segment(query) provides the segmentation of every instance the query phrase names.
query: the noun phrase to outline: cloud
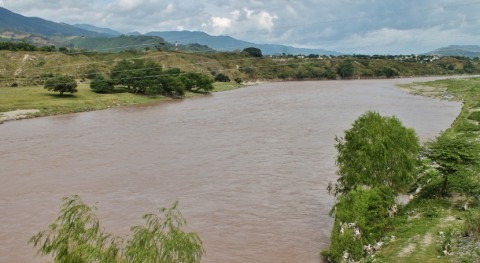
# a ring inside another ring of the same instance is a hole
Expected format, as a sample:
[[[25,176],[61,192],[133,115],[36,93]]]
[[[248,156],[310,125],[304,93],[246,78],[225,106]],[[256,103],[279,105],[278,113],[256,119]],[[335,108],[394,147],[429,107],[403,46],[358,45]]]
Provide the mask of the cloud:
[[[247,16],[252,22],[257,23],[258,23],[258,27],[261,29],[265,29],[269,31],[274,27],[274,20],[278,18],[277,16],[269,14],[267,11],[263,11],[255,12],[251,10],[248,10],[248,12]]]
[[[445,44],[480,43],[480,21],[477,16],[480,11],[480,3],[469,0],[407,0],[403,1],[387,0],[334,0],[247,0],[243,1],[231,0],[193,0],[171,1],[145,0],[60,0],[56,1],[44,0],[4,0],[5,7],[13,11],[29,16],[36,16],[57,22],[78,23],[86,23],[126,32],[136,31],[143,32],[185,29],[186,30],[200,30],[212,34],[224,34],[252,42],[285,44],[303,47],[315,47],[341,51],[378,53],[395,52],[416,53],[425,50],[433,50]]]
[[[228,18],[224,17],[211,17],[211,25],[215,30],[218,34],[220,34],[224,32],[224,31],[232,26],[232,20]]]

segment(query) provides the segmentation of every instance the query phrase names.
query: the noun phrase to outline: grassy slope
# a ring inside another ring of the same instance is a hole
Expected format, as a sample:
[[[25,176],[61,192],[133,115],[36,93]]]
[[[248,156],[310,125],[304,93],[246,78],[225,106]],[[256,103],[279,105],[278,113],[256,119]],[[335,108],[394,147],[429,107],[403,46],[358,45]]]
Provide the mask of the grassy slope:
[[[461,231],[467,214],[462,208],[464,197],[434,200],[418,199],[408,204],[402,211],[396,220],[395,228],[388,235],[387,245],[375,254],[376,262],[467,262],[460,259],[457,252],[462,248],[456,248],[453,255],[445,256],[442,247],[448,239],[449,228],[458,235]],[[478,121],[473,121],[467,118],[474,112],[480,110],[480,78],[473,79],[456,79],[431,82],[421,85],[417,83],[409,87],[414,93],[438,97],[448,97],[452,96],[465,102],[461,113],[452,125],[451,132],[466,133],[479,137],[480,126]],[[477,205],[472,209],[478,209]],[[396,237],[392,241],[391,236]]]

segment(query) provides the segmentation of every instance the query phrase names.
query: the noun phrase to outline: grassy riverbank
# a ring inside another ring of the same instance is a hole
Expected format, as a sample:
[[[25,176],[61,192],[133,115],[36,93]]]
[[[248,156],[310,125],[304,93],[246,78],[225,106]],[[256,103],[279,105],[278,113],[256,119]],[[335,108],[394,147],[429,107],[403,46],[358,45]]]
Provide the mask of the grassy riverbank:
[[[163,101],[172,100],[170,97],[158,96],[145,96],[137,95],[127,92],[118,92],[110,94],[101,94],[92,92],[88,84],[80,84],[78,87],[78,92],[72,95],[68,94],[61,96],[57,93],[47,91],[41,86],[32,86],[12,88],[13,87],[6,87],[0,88],[0,118],[3,112],[9,112],[19,110],[39,110],[35,113],[31,113],[28,117],[33,117],[55,115],[86,111],[99,110],[114,107],[130,105],[151,103]],[[214,83],[214,92],[225,91],[235,89],[243,86],[232,82],[230,83]],[[189,92],[185,94],[186,98],[194,96],[202,96],[202,94]]]
[[[403,208],[395,219],[394,227],[383,241],[385,245],[372,256],[369,256],[367,261],[384,262],[480,262],[480,243],[474,238],[465,235],[465,224],[471,222],[470,215],[479,209],[479,203],[478,196],[467,196],[454,193],[448,197],[436,197],[426,194],[419,196]],[[480,130],[478,114],[480,110],[480,78],[473,79],[461,79],[443,80],[425,83],[415,83],[404,87],[414,94],[458,100],[462,100],[464,105],[460,114],[448,131],[458,136],[467,136],[480,140]],[[480,180],[479,167],[474,167],[474,181]],[[466,203],[470,204],[468,210],[464,207]],[[474,220],[473,224],[480,224]]]

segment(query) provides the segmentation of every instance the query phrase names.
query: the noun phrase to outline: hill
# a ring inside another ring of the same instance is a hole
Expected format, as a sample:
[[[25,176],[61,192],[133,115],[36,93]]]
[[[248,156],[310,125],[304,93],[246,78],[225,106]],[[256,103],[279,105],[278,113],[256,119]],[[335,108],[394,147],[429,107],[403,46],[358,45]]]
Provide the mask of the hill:
[[[196,43],[203,45],[206,45],[218,51],[229,51],[242,50],[248,47],[255,47],[261,49],[264,55],[289,54],[294,54],[298,55],[300,54],[307,55],[311,54],[326,55],[341,55],[341,53],[333,51],[329,51],[321,49],[313,49],[299,48],[285,45],[267,44],[258,44],[241,40],[239,40],[229,36],[213,36],[203,32],[197,31],[164,31],[160,32],[149,32],[144,35],[159,36],[163,38],[167,41],[173,43],[177,41],[181,44]]]
[[[115,52],[127,50],[132,49],[144,49],[148,47],[153,47],[161,43],[165,43],[163,39],[159,37],[145,36],[130,36],[120,35],[122,36],[112,37],[93,38],[89,37],[78,37],[66,40],[65,45],[73,45],[75,48],[88,50],[92,51],[109,52]]]
[[[427,53],[428,54],[444,56],[451,56],[472,57],[480,57],[480,46],[478,45],[451,45],[451,46],[439,48],[434,51]]]
[[[92,25],[86,24],[74,24],[74,26],[82,29],[103,34],[114,36],[119,36],[123,34],[119,32],[108,28],[104,28],[98,27]]]
[[[62,45],[67,46],[73,46],[74,48],[92,51],[107,52],[116,52],[128,50],[147,50],[151,49],[168,50],[174,50],[176,49],[175,45],[167,42],[163,38],[156,36],[134,35],[122,35],[114,37],[104,37],[100,38],[82,37],[68,38],[63,40]],[[197,44],[188,44],[186,45],[179,45],[177,48],[182,51],[189,52],[209,52],[214,51],[208,47]]]
[[[58,23],[50,21],[35,17],[26,17],[16,13],[12,12],[7,9],[0,7],[0,30],[5,31],[13,31],[30,33],[37,34],[45,36],[83,36],[94,37],[105,36],[99,33],[90,31],[83,29],[70,25],[63,23]]]

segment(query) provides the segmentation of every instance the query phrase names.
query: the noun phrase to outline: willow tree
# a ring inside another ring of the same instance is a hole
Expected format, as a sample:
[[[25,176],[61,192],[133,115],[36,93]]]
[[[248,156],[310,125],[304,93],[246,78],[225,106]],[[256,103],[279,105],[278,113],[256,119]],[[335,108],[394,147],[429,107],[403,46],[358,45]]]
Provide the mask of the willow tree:
[[[416,163],[420,148],[419,140],[414,130],[409,128],[404,127],[400,120],[395,117],[381,116],[378,112],[369,111],[359,117],[353,124],[351,129],[345,131],[344,137],[335,137],[338,154],[336,161],[339,177],[336,183],[329,185],[329,191],[336,196],[344,194],[357,187],[365,187],[369,188],[378,187],[389,187],[395,193],[404,192],[414,180],[414,171],[416,167]]]
[[[394,196],[406,190],[414,180],[417,159],[420,149],[419,140],[413,129],[405,128],[397,117],[385,117],[376,112],[369,111],[359,117],[353,124],[351,129],[345,131],[344,137],[336,137],[336,147],[338,151],[336,162],[339,176],[335,184],[329,184],[328,191],[338,197],[331,213],[335,218],[334,225],[331,236],[330,248],[321,254],[331,262],[359,261],[363,255],[365,246],[369,247],[382,237],[395,211]]]
[[[159,214],[145,214],[146,226],[136,226],[131,228],[133,235],[129,240],[122,242],[122,238],[105,233],[95,213],[93,208],[83,203],[79,197],[75,195],[63,199],[60,215],[55,222],[49,225],[49,229],[38,233],[30,239],[30,243],[39,248],[38,253],[42,255],[52,255],[55,263],[93,262],[115,263],[142,262],[191,263],[200,262],[205,252],[200,239],[196,233],[183,231],[186,221],[177,208],[177,201],[172,207],[160,209]]]

